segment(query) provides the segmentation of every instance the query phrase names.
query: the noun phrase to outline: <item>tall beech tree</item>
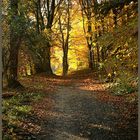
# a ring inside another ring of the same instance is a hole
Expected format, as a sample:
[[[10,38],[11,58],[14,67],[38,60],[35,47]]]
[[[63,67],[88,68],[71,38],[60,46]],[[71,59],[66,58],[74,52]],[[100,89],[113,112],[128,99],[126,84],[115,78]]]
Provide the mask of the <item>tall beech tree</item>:
[[[84,29],[86,36],[87,44],[89,51],[89,68],[92,69],[94,68],[94,57],[93,42],[93,34],[92,23],[92,19],[94,12],[93,14],[93,9],[92,9],[94,5],[94,2],[91,0],[80,0],[79,3],[80,1],[81,8],[83,19],[83,23]],[[85,18],[86,16],[87,24],[85,28],[85,25]]]
[[[40,1],[42,0],[38,0],[36,1],[35,2],[35,6],[36,10],[35,8],[36,25],[37,33],[40,34],[46,29],[48,32],[48,38],[49,38],[51,34],[51,30],[53,22],[55,10],[55,0],[49,1],[44,0]],[[51,74],[53,73],[51,67],[50,56],[51,54],[50,55],[51,44],[49,39],[46,43],[46,47],[41,48],[43,49],[42,53],[43,51],[43,56],[42,56],[44,60],[43,65],[42,69],[41,67],[40,69],[41,70],[37,72],[46,72],[47,74]],[[42,9],[43,7],[44,14],[42,13]],[[47,23],[45,23],[45,20],[47,20]]]
[[[63,1],[60,7],[58,17],[59,28],[61,36],[61,43],[63,51],[63,74],[64,76],[67,75],[68,71],[68,56],[69,44],[70,32],[71,28],[70,21],[70,12],[71,4],[71,0],[66,0],[68,1],[63,0]]]
[[[36,21],[36,30],[38,34],[42,35],[44,31],[47,31],[47,36],[45,40],[46,40],[45,43],[46,41],[45,47],[42,47],[41,54],[41,55],[43,59],[43,65],[40,67],[39,65],[35,67],[39,67],[38,68],[37,72],[46,72],[48,74],[53,74],[51,66],[51,47],[53,47],[52,44],[52,37],[51,39],[53,23],[60,4],[62,0],[57,1],[55,0],[38,0],[34,1],[35,8],[34,13]]]

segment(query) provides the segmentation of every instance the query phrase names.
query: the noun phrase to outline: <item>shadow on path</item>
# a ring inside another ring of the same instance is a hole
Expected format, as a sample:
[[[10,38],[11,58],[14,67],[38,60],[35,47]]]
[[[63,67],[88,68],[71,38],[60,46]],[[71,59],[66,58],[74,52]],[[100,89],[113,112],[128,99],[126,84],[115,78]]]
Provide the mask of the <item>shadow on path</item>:
[[[46,116],[42,122],[42,130],[38,136],[37,135],[37,140],[134,140],[138,139],[137,135],[137,118],[136,114],[133,114],[129,113],[132,116],[124,116],[123,113],[128,113],[129,111],[129,107],[126,105],[122,105],[121,109],[113,104],[109,102],[103,102],[96,99],[96,92],[84,90],[80,89],[78,85],[76,84],[70,84],[72,85],[62,86],[57,85],[57,91],[55,91],[55,93],[50,95],[50,98],[55,102],[53,108],[49,109],[50,110],[46,109]],[[136,107],[136,105],[133,106]]]

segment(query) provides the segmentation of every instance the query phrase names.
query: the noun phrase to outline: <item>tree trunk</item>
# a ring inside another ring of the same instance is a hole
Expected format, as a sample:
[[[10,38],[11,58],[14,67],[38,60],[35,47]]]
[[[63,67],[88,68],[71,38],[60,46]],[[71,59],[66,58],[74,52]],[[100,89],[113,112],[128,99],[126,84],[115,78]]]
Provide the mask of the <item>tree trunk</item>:
[[[51,74],[53,74],[50,62],[50,54],[48,54],[47,49],[45,50],[46,52],[44,57],[44,61],[42,63],[41,61],[38,63],[34,62],[34,64],[35,66],[34,65],[35,73],[46,73],[50,75]]]
[[[51,49],[49,42],[48,45],[46,49],[46,58],[45,62],[46,60],[45,65],[46,65],[45,68],[47,70],[44,70],[48,73],[46,74],[52,75],[53,73],[51,66],[51,62],[50,51],[50,47]]]
[[[89,67],[92,71],[94,67],[94,53],[92,47],[92,40],[93,42],[92,37],[91,33],[92,35],[92,29],[90,19],[89,17],[88,22],[88,35],[89,33],[90,37],[87,38],[87,40],[89,51]]]
[[[70,20],[71,16],[70,15],[70,5],[71,1],[69,0],[67,5],[66,3],[63,4],[66,4],[66,9],[63,10],[67,12],[66,16],[66,20],[67,19],[65,23],[66,24],[66,28],[67,29],[63,28],[62,22],[64,25],[64,21],[63,23],[61,19],[61,14],[59,15],[59,19],[60,31],[62,39],[63,56],[63,76],[66,76],[68,72],[68,66],[69,68],[68,61],[68,54],[69,44],[70,30],[71,30],[70,25],[71,27]],[[65,33],[66,30],[66,35]]]
[[[103,47],[101,50],[101,57],[103,63],[105,59],[105,54],[104,49]]]
[[[113,9],[113,13],[114,15],[113,20],[114,18],[114,24],[116,28],[117,25],[117,10],[115,9]]]
[[[45,48],[44,46],[43,53],[41,54],[43,59],[40,59],[39,62],[35,62],[34,60],[35,68],[36,73],[43,73],[41,72],[46,73],[49,75],[52,75],[53,73],[51,66],[51,52],[50,51],[51,47],[49,42],[48,41]]]
[[[91,47],[92,46],[88,46],[89,50],[89,69],[93,70],[94,68],[94,53]]]
[[[68,72],[68,52],[69,51],[65,50],[63,52],[64,56],[63,54],[63,76],[66,76]]]
[[[15,40],[12,39],[10,45],[11,48],[10,53],[9,60],[10,58],[9,66],[8,81],[7,79],[8,83],[8,87],[11,88],[15,88],[22,87],[22,86],[18,80],[18,54],[19,46],[15,46]]]
[[[22,86],[18,80],[17,81],[18,77],[18,59],[19,45],[21,41],[21,38],[17,35],[15,29],[16,31],[15,26],[14,28],[11,22],[10,31],[10,51],[9,62],[10,60],[9,65],[9,69],[8,78],[7,83],[8,81],[8,87],[11,88],[15,88],[22,87]],[[11,19],[12,23],[18,15],[18,0],[11,0],[11,8],[12,14]]]
[[[97,40],[97,34],[96,32],[95,37],[96,46],[95,46],[97,50],[97,62],[100,62],[100,53],[99,46]]]
[[[101,35],[104,34],[105,30],[104,17],[101,17],[101,21],[102,31]]]
[[[97,62],[100,62],[100,55],[99,46],[100,45],[96,44],[97,52]]]
[[[35,15],[36,17],[36,30],[39,35],[40,33],[40,28],[39,25],[40,27],[39,22],[39,16],[38,9],[39,11],[38,6],[37,4],[36,6],[36,11]]]

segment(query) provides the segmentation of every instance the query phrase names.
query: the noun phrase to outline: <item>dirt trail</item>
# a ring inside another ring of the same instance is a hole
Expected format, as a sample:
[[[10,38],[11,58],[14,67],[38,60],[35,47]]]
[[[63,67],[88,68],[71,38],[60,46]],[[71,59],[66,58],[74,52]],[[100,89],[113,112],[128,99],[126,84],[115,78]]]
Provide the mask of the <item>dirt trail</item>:
[[[76,83],[72,81],[70,85],[64,85],[58,84],[56,88],[57,89],[54,93],[49,96],[49,98],[53,100],[54,102],[53,108],[44,110],[46,111],[45,118],[42,122],[42,129],[41,133],[37,136],[36,140],[132,140],[137,139],[137,129],[138,128],[132,127],[136,125],[137,121],[138,120],[129,120],[126,116],[126,119],[122,114],[121,116],[121,112],[127,112],[128,110],[127,105],[123,106],[122,106],[121,110],[116,106],[109,102],[103,102],[97,99],[96,96],[96,92],[88,90],[83,90],[82,87],[82,80],[81,82],[80,80]]]

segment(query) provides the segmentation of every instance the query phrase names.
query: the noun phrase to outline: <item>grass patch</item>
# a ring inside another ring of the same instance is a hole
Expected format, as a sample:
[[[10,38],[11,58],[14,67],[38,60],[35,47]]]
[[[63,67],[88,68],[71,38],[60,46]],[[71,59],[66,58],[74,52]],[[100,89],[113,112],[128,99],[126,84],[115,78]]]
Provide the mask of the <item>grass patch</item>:
[[[109,86],[109,90],[115,95],[123,95],[133,93],[138,91],[138,78],[134,77],[136,78],[128,77],[122,77],[120,78],[119,78],[113,83]]]
[[[3,138],[4,140],[19,139],[19,135],[18,137],[15,131],[19,129],[19,124],[26,122],[26,117],[27,119],[29,115],[32,115],[32,102],[40,100],[42,97],[43,99],[43,94],[39,93],[28,92],[26,93],[18,93],[18,95],[12,97],[7,99],[3,99],[2,104],[3,122]]]

